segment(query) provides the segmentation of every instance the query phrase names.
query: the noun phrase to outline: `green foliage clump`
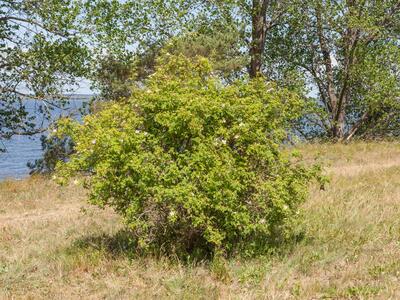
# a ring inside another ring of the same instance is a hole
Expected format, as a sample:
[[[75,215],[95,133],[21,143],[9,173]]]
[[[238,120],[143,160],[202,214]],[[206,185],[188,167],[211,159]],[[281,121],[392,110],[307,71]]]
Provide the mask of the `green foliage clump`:
[[[280,150],[291,122],[301,116],[304,105],[301,98],[262,79],[243,80],[227,85],[214,76],[208,60],[198,57],[193,59],[165,54],[159,59],[156,71],[142,86],[133,89],[131,98],[125,102],[107,103],[102,110],[93,115],[88,115],[82,124],[66,119],[59,122],[58,136],[70,135],[76,145],[75,150],[69,161],[58,166],[58,175],[63,181],[78,174],[83,175],[85,186],[89,189],[90,202],[102,207],[111,206],[122,216],[134,235],[140,249],[149,251],[154,250],[166,252],[189,253],[200,250],[209,254],[221,253],[230,254],[240,251],[250,255],[272,243],[281,241],[290,236],[292,225],[298,214],[298,206],[306,198],[308,182],[318,174],[317,168],[307,168],[295,162],[295,158]]]

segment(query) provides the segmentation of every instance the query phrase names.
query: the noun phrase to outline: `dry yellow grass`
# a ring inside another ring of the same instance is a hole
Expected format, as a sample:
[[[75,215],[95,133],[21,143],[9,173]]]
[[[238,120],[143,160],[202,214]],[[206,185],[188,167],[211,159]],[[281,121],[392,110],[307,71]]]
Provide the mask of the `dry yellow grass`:
[[[188,299],[208,298],[221,299],[400,299],[400,143],[356,143],[349,145],[310,145],[299,147],[307,161],[318,154],[326,165],[332,181],[324,192],[313,187],[309,200],[304,205],[305,221],[299,227],[305,231],[305,238],[286,255],[248,260],[231,260],[226,263],[227,280],[218,280],[212,267],[205,264],[189,265],[164,259],[128,257],[125,240],[119,231],[122,227],[119,218],[109,210],[102,210],[85,205],[83,190],[73,185],[61,188],[44,179],[34,178],[21,181],[8,181],[0,183],[0,298],[20,299],[69,299],[73,298],[96,299],[102,298],[115,299],[179,298]]]

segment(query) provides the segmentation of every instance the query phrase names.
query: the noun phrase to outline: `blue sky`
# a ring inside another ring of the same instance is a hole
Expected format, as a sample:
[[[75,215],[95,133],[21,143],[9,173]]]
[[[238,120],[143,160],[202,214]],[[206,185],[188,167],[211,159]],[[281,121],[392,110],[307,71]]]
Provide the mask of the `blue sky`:
[[[74,92],[74,93],[79,94],[93,94],[96,92],[92,90],[90,88],[91,83],[90,81],[86,79],[83,79],[78,82],[79,86]]]

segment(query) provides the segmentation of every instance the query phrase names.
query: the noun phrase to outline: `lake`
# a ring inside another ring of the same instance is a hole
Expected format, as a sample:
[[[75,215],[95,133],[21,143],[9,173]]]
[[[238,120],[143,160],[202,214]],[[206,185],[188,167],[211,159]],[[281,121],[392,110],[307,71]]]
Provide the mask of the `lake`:
[[[34,161],[42,156],[42,151],[40,139],[41,134],[30,137],[26,136],[15,136],[8,140],[2,142],[6,149],[6,153],[0,153],[0,180],[8,178],[13,178],[20,179],[29,176],[30,169],[27,166],[28,161],[34,162]],[[68,115],[74,113],[76,118],[80,118],[79,110],[84,104],[90,100],[90,96],[80,96],[79,99],[72,99],[65,108],[52,110],[52,119],[62,116]],[[34,100],[25,100],[27,111],[31,114],[37,114],[37,102]]]

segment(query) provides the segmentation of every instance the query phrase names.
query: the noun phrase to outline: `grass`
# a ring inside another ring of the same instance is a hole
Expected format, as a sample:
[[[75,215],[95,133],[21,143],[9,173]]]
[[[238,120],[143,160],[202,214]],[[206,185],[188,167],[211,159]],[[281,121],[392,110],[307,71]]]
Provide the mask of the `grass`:
[[[288,254],[247,260],[235,259],[213,263],[186,264],[176,260],[150,257],[135,257],[129,254],[129,246],[119,219],[112,211],[95,208],[85,204],[85,192],[74,185],[61,188],[42,178],[32,178],[21,181],[5,181],[0,183],[0,299],[75,298],[96,299],[100,298],[137,299],[161,298],[200,299],[400,299],[400,143],[364,143],[360,142],[349,145],[307,145],[299,147],[306,161],[318,155],[327,168],[331,181],[324,192],[313,186],[309,200],[302,206],[306,217],[299,230],[305,230],[305,238]]]

